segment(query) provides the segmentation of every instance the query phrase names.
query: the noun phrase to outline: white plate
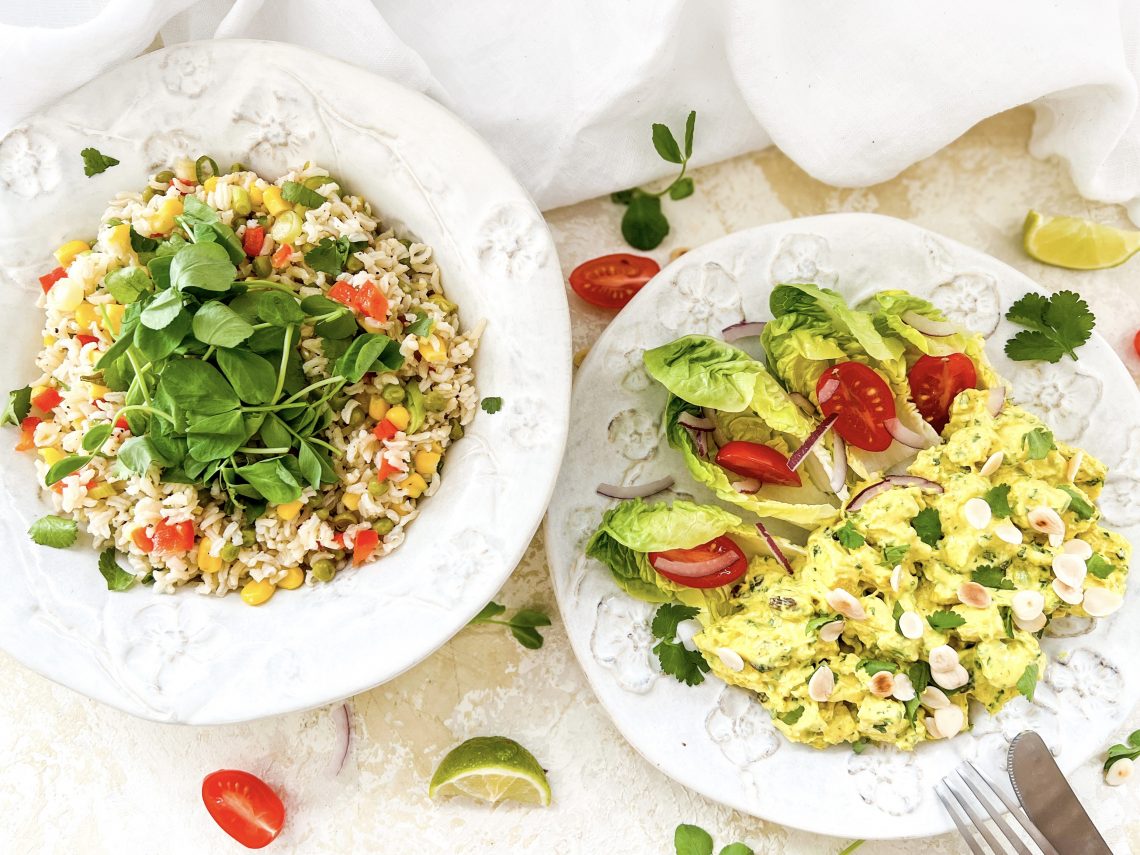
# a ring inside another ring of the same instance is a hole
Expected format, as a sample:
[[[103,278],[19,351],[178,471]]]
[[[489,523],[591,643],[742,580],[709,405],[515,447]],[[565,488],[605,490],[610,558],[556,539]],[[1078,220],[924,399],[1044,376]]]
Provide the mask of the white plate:
[[[472,130],[428,98],[345,64],[294,47],[262,42],[220,41],[185,45],[145,56],[103,75],[0,139],[0,315],[5,343],[0,389],[22,387],[33,374],[43,315],[33,305],[38,276],[56,265],[49,252],[66,238],[89,237],[108,199],[120,190],[141,186],[149,170],[182,155],[211,154],[223,166],[238,160],[271,177],[308,159],[322,163],[373,204],[381,219],[433,246],[448,296],[458,303],[465,328],[484,317],[489,323],[475,362],[479,395],[503,397],[502,412],[477,416],[467,435],[448,453],[442,489],[427,502],[400,549],[374,566],[342,573],[331,584],[279,594],[263,608],[250,608],[235,595],[213,600],[188,591],[161,597],[142,587],[123,594],[107,593],[90,544],[63,551],[34,546],[25,532],[30,522],[51,509],[37,491],[31,458],[15,451],[12,428],[0,435],[0,546],[8,557],[0,606],[0,645],[24,663],[60,683],[137,715],[157,720],[202,724],[238,721],[311,707],[368,689],[414,665],[454,635],[496,592],[512,571],[541,519],[561,458],[568,415],[570,347],[568,315],[560,269],[547,228],[523,189]],[[97,177],[85,178],[79,151],[91,145],[122,162]]]
[[[999,371],[1012,381],[1016,400],[1042,416],[1060,439],[1084,446],[1112,467],[1100,504],[1105,523],[1137,541],[1140,518],[1140,394],[1118,358],[1098,335],[1081,349],[1079,363],[1067,359],[1055,366],[1008,362],[1001,350],[1014,328],[1001,317],[1012,301],[1037,285],[993,258],[902,221],[868,214],[838,214],[765,226],[731,235],[689,253],[662,271],[608,327],[578,372],[567,459],[547,518],[547,543],[557,597],[573,647],[596,693],[626,738],[659,769],[706,796],[765,819],[816,832],[855,838],[923,837],[952,828],[931,787],[964,758],[979,760],[998,776],[1009,739],[1025,728],[1040,731],[1067,771],[1103,748],[1140,695],[1140,585],[1131,584],[1123,611],[1094,627],[1070,621],[1069,636],[1045,641],[1051,661],[1032,704],[1017,698],[998,716],[976,715],[974,732],[906,754],[891,748],[869,748],[860,756],[843,746],[822,752],[789,742],[772,727],[768,713],[745,692],[712,679],[692,689],[657,670],[648,623],[654,608],[620,592],[604,566],[584,557],[581,549],[611,502],[595,494],[597,483],[640,483],[673,474],[676,493],[709,502],[712,496],[694,483],[659,429],[666,393],[645,376],[641,352],[687,333],[713,334],[735,321],[767,319],[770,288],[779,282],[812,282],[837,289],[853,302],[880,288],[904,288],[934,301],[954,319],[988,335],[987,352]]]

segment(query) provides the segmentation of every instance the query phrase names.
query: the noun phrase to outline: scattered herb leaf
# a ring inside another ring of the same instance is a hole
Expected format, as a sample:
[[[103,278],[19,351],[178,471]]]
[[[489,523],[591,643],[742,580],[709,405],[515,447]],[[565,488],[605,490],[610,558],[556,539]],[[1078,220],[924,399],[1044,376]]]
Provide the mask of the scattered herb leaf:
[[[104,154],[92,147],[83,148],[80,153],[84,164],[84,174],[88,177],[92,177],[105,171],[109,168],[120,163],[118,159]]]
[[[847,549],[855,549],[865,544],[866,540],[864,536],[856,530],[851,520],[847,520],[843,526],[834,532],[835,539]]]
[[[932,548],[936,548],[943,535],[940,514],[936,508],[928,507],[918,513],[911,521],[911,526],[922,541]]]
[[[1128,737],[1125,744],[1114,744],[1107,750],[1104,768],[1106,772],[1118,760],[1126,758],[1132,760],[1140,759],[1140,730],[1132,732]]]
[[[1022,438],[1022,444],[1026,448],[1028,459],[1033,460],[1044,459],[1055,446],[1053,434],[1047,429],[1039,427],[1025,433]]]
[[[1008,498],[1011,488],[1009,484],[1000,484],[993,487],[985,493],[982,497],[990,507],[992,514],[995,518],[1009,518],[1012,514],[1012,509],[1009,504]]]
[[[502,397],[488,397],[483,399],[482,400],[480,406],[483,411],[488,414],[494,414],[500,411],[502,407]]]
[[[528,649],[538,649],[542,647],[544,640],[536,627],[551,626],[551,620],[546,614],[536,610],[528,609],[519,610],[513,617],[507,620],[498,620],[497,617],[505,613],[507,607],[492,601],[485,606],[469,623],[469,625],[484,624],[496,624],[509,627],[512,634],[518,642]]]
[[[1003,568],[987,565],[981,565],[971,573],[971,580],[989,588],[999,590],[1014,590],[1015,586],[1012,581],[1006,578]]]
[[[1090,520],[1095,514],[1096,510],[1094,506],[1085,496],[1082,492],[1075,488],[1068,485],[1060,485],[1059,489],[1068,494],[1071,500],[1068,509],[1076,515],[1079,520]]]
[[[74,544],[77,538],[77,524],[74,520],[56,515],[46,515],[33,522],[28,531],[31,538],[37,544],[54,548],[67,548]]]
[[[98,560],[98,569],[105,580],[109,591],[120,592],[128,590],[136,581],[136,577],[122,568],[117,562],[115,549],[111,547],[101,553]]]
[[[1034,662],[1027,665],[1021,676],[1016,683],[1016,689],[1032,703],[1039,676],[1039,668],[1038,663]]]
[[[26,386],[9,392],[7,404],[0,417],[0,425],[10,424],[19,425],[28,414],[31,406],[31,395],[32,391],[30,386]]]
[[[1115,571],[1116,567],[1095,551],[1086,563],[1088,572],[1100,579],[1105,579]]]
[[[1026,294],[1012,305],[1005,315],[1007,319],[1029,329],[1020,332],[1005,344],[1005,353],[1011,359],[1017,361],[1040,360],[1055,364],[1065,355],[1077,360],[1076,349],[1088,341],[1095,324],[1095,318],[1086,302],[1077,293],[1065,290],[1048,297],[1032,292]]]
[[[934,629],[940,631],[952,629],[962,626],[966,623],[965,618],[955,612],[948,610],[939,610],[928,616],[927,620],[930,626]]]

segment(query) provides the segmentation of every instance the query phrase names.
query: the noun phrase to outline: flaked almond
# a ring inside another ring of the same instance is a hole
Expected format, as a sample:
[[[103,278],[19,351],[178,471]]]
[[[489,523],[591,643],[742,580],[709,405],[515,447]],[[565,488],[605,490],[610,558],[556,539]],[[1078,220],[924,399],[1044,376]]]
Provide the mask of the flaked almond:
[[[826,601],[832,609],[850,620],[863,620],[867,617],[864,607],[855,597],[845,590],[841,589],[832,589],[826,596]]]
[[[1064,553],[1074,555],[1086,562],[1092,557],[1093,550],[1090,544],[1083,540],[1079,539],[1073,539],[1063,543],[1062,548]]]
[[[890,584],[892,589],[896,594],[900,591],[903,573],[903,569],[901,565],[895,565],[892,571],[890,579]]]
[[[1082,585],[1087,574],[1087,566],[1084,560],[1073,554],[1061,552],[1053,557],[1052,564],[1052,569],[1056,578],[1070,587],[1078,588]]]
[[[949,739],[961,732],[965,724],[965,715],[961,707],[951,705],[934,711],[933,718],[940,738]]]
[[[1108,616],[1121,608],[1123,600],[1121,595],[1105,588],[1091,587],[1085,591],[1082,605],[1085,611],[1089,616],[1098,618]]]
[[[818,667],[809,680],[808,687],[809,698],[817,702],[825,702],[830,698],[835,686],[834,674],[828,666],[825,664]]]
[[[1060,534],[1050,533],[1047,538],[1049,546],[1053,548],[1060,548],[1064,542],[1064,535]]]
[[[1023,541],[1023,533],[1013,522],[1008,520],[1003,520],[996,524],[993,530],[995,535],[1002,541],[1015,545],[1020,545]]]
[[[744,669],[744,662],[741,656],[735,651],[730,648],[724,647],[719,647],[716,652],[723,664],[732,671],[739,672]]]
[[[1080,588],[1071,586],[1059,579],[1054,579],[1052,583],[1052,589],[1063,602],[1072,605],[1080,605],[1084,596],[1084,591]]]
[[[899,629],[904,637],[912,640],[921,638],[923,634],[924,630],[923,620],[917,612],[911,611],[905,611],[899,618]]]
[[[931,650],[928,659],[932,671],[950,671],[959,665],[959,655],[953,648],[948,645],[941,645]]]
[[[1072,458],[1068,462],[1066,469],[1066,479],[1070,482],[1074,481],[1082,465],[1084,454],[1083,450],[1078,449]]]
[[[988,527],[992,519],[992,511],[989,505],[984,499],[975,497],[970,499],[964,504],[962,513],[965,520],[973,529],[982,530]]]
[[[900,673],[895,675],[892,693],[892,697],[897,700],[905,702],[912,700],[917,696],[912,682],[908,675]]]
[[[841,635],[845,628],[845,620],[834,620],[822,626],[819,631],[819,639],[825,642],[835,642]]]
[[[1042,505],[1034,508],[1027,513],[1028,520],[1033,529],[1041,533],[1059,535],[1063,536],[1065,532],[1065,524],[1057,512],[1050,507]]]
[[[1014,615],[1013,622],[1016,627],[1026,632],[1035,633],[1043,629],[1047,622],[1045,614],[1040,612],[1037,616],[1029,620],[1023,620]]]
[[[983,465],[980,470],[980,474],[987,477],[996,472],[1001,466],[1004,460],[1004,452],[998,451],[989,456]]]
[[[1126,756],[1114,761],[1105,773],[1105,780],[1108,785],[1113,786],[1120,786],[1131,778],[1134,773],[1134,761]]]
[[[958,665],[948,671],[936,671],[932,670],[931,676],[933,681],[940,687],[947,690],[955,690],[960,688],[968,683],[970,678],[967,670],[962,665]]]
[[[1032,621],[1042,614],[1045,602],[1043,594],[1035,590],[1022,590],[1014,594],[1011,601],[1011,608],[1015,617],[1024,621]]]
[[[935,710],[949,706],[951,703],[946,694],[936,687],[932,686],[929,686],[921,693],[920,698],[922,705],[930,709]]]
[[[894,675],[886,671],[879,671],[872,676],[870,680],[869,687],[870,692],[877,697],[882,698],[890,697],[894,689]]]
[[[960,585],[957,594],[959,601],[963,604],[977,608],[985,608],[990,605],[992,599],[989,590],[978,582],[970,581]]]

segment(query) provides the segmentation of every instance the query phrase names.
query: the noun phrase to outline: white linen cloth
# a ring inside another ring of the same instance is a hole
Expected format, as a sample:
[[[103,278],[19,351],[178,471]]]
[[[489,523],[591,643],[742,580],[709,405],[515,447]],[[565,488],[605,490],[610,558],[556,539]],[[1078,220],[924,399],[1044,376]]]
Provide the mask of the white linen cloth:
[[[1029,102],[1038,111],[1031,151],[1065,160],[1082,195],[1102,201],[1128,203],[1134,220],[1140,221],[1140,121],[1137,117],[1140,64],[1140,4],[1134,0],[959,0],[955,3],[828,2],[824,0],[376,0],[10,0],[0,5],[0,134],[14,126],[22,116],[147,48],[158,35],[164,44],[204,38],[259,38],[295,43],[340,58],[426,92],[462,116],[486,138],[545,209],[670,175],[675,168],[659,159],[649,142],[650,123],[663,120],[679,133],[689,108],[698,110],[694,163],[708,163],[774,143],[810,174],[834,185],[855,186],[881,182],[942,147],[987,116]]]

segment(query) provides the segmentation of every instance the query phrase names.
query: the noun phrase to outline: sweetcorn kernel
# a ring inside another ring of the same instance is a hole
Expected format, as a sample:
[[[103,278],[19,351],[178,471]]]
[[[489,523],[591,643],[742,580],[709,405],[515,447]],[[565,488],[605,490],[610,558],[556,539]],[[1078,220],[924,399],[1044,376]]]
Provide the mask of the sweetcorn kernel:
[[[281,188],[275,185],[271,185],[263,190],[263,198],[265,206],[271,215],[277,216],[287,211],[292,209],[291,204],[285,201],[282,196]]]
[[[98,324],[99,316],[97,308],[89,302],[83,301],[75,310],[75,314],[76,322],[82,330],[88,330],[93,325]]]
[[[214,556],[209,553],[213,542],[209,539],[204,537],[200,541],[197,556],[198,566],[201,571],[207,573],[215,573],[221,570],[224,562],[220,556]]]
[[[123,318],[125,313],[126,307],[117,303],[100,304],[98,324],[101,329],[108,330],[117,336],[120,332]]]
[[[379,396],[371,396],[369,403],[368,414],[373,419],[378,421],[384,418],[390,409],[391,405]]]
[[[289,590],[293,590],[299,588],[304,582],[305,578],[304,573],[299,567],[294,566],[288,568],[284,577],[277,582],[277,587]]]
[[[304,503],[299,499],[294,501],[277,505],[274,510],[276,514],[280,519],[288,521],[294,519],[299,513]]]
[[[345,493],[342,499],[343,504],[350,510],[354,511],[358,510],[361,500],[361,493]]]
[[[241,589],[241,597],[243,601],[252,606],[257,606],[265,603],[272,597],[275,591],[275,585],[267,580],[260,581],[250,581]]]
[[[55,344],[57,340],[55,336],[49,335],[43,335],[43,345],[49,347]]]
[[[183,203],[181,197],[172,197],[166,199],[155,213],[148,218],[148,229],[153,234],[166,234],[172,231],[175,225],[175,218],[183,214]]]
[[[108,245],[118,257],[125,259],[130,258],[132,250],[130,242],[130,225],[127,223],[122,223],[112,228],[106,240]]]
[[[248,188],[250,199],[253,205],[258,206],[262,205],[263,201],[263,190],[256,182],[252,182]]]
[[[399,487],[405,491],[410,498],[419,498],[427,488],[427,484],[423,477],[417,473],[412,473],[399,483]]]
[[[212,176],[207,178],[203,185],[204,189],[208,192],[212,192],[216,187],[218,180],[217,176]]]
[[[413,462],[415,471],[420,474],[426,476],[433,475],[436,471],[441,458],[440,453],[424,450],[416,452],[413,457]]]
[[[399,430],[406,430],[410,422],[410,413],[404,406],[393,406],[388,411],[385,418]]]
[[[53,447],[39,448],[39,453],[42,459],[49,467],[54,465],[66,456],[63,452]]]
[[[424,360],[433,364],[442,364],[447,362],[447,349],[445,344],[439,341],[437,337],[433,336],[427,339],[420,339],[419,351]]]
[[[88,382],[88,388],[90,396],[93,400],[97,400],[106,396],[111,391],[108,387],[99,384]]]
[[[58,262],[60,267],[67,269],[76,256],[91,249],[90,245],[86,242],[81,240],[72,240],[65,243],[55,250],[54,255]]]

